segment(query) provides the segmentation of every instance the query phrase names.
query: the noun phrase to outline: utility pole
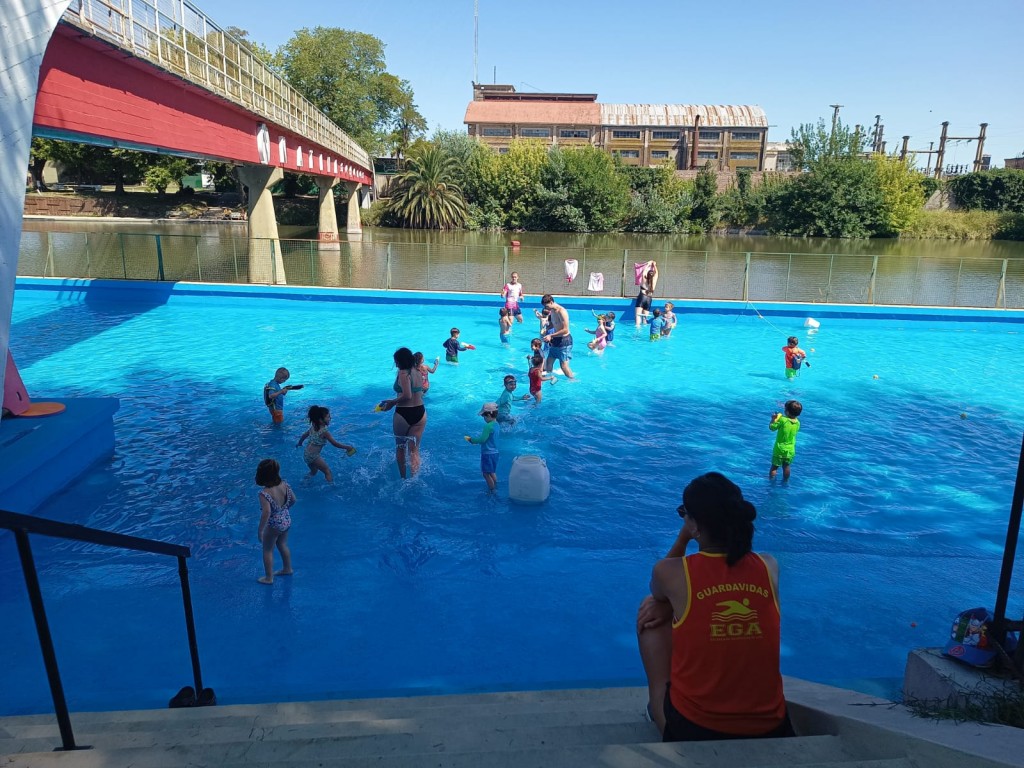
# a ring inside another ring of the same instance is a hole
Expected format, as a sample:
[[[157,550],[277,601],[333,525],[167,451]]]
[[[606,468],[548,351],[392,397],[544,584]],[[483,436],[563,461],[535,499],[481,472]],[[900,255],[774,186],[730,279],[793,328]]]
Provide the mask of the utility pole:
[[[839,111],[843,105],[839,104],[833,104],[829,105],[833,110],[832,125],[832,133],[834,134],[836,130],[838,119]]]
[[[875,118],[876,118],[872,135],[872,152],[878,152],[881,143],[880,138],[880,131],[881,127],[880,124],[881,116],[876,114]]]
[[[908,144],[910,136],[905,134],[902,138],[902,144],[900,156],[900,161],[905,161],[908,153]]]
[[[983,150],[986,133],[987,123],[981,123],[975,160],[973,170],[975,172],[979,172],[982,170],[983,162]]]
[[[934,142],[930,142],[929,145],[928,158],[927,165],[925,171],[925,175],[929,175],[931,171],[932,155],[934,151]]]
[[[474,0],[474,43],[473,66],[473,81],[475,85],[479,82],[478,69],[478,44],[479,40],[478,36],[479,24],[479,0]]]
[[[939,143],[939,148],[937,152],[935,174],[935,178],[940,179],[942,176],[942,170],[943,166],[949,121],[942,121],[942,128]]]

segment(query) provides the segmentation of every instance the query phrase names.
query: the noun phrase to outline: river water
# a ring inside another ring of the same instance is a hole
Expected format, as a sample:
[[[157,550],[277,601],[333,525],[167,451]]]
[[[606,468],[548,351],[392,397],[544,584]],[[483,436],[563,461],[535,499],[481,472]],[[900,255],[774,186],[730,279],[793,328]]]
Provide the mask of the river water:
[[[879,255],[993,259],[1024,258],[1024,242],[975,240],[853,239],[798,238],[739,235],[652,235],[629,233],[582,234],[553,232],[526,232],[520,233],[367,228],[363,229],[363,242],[425,243],[461,246],[502,246],[519,240],[523,248],[588,249],[607,250],[749,252],[795,254]],[[220,237],[227,241],[246,237],[246,226],[243,222],[100,219],[61,219],[25,218],[24,232],[58,232],[81,233],[89,232],[176,235],[196,235],[206,237]],[[315,227],[279,226],[281,239],[317,239]]]

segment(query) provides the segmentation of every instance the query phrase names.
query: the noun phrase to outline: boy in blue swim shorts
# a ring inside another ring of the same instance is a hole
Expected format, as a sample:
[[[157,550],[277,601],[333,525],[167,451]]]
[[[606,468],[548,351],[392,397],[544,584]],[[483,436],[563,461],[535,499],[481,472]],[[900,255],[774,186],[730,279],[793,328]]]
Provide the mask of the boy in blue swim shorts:
[[[468,443],[481,445],[481,472],[489,490],[493,492],[496,488],[496,473],[499,455],[496,440],[499,429],[497,422],[498,414],[498,405],[494,402],[486,402],[478,414],[484,418],[485,425],[481,434],[477,439],[465,434],[464,438]]]

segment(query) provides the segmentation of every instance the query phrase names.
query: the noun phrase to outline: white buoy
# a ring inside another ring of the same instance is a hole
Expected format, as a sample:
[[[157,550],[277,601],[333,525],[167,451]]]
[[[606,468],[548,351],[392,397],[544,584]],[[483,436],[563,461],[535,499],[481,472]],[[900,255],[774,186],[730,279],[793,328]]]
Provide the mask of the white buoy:
[[[538,504],[546,501],[550,493],[550,474],[543,458],[535,455],[523,455],[515,457],[510,471],[508,485],[510,499],[521,503]]]
[[[804,328],[814,329],[818,329],[821,323],[813,318],[809,317],[804,322]]]

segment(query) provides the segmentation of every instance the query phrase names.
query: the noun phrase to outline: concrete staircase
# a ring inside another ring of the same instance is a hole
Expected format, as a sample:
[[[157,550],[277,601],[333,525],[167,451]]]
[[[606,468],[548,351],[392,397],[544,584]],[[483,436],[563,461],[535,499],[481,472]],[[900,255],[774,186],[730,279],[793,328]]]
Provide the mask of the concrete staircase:
[[[242,768],[353,768],[360,765],[381,768],[580,768],[623,768],[801,766],[805,768],[940,768],[991,768],[1019,764],[1024,739],[1004,750],[1010,762],[872,725],[854,717],[851,723],[794,698],[793,683],[811,687],[812,698],[850,692],[789,680],[786,687],[795,727],[802,736],[790,739],[661,744],[655,727],[644,719],[645,691],[637,688],[555,691],[227,706],[209,708],[73,714],[76,742],[93,748],[74,752],[53,752],[60,742],[52,715],[0,718],[0,768],[164,768]],[[869,700],[892,713],[892,703]]]

